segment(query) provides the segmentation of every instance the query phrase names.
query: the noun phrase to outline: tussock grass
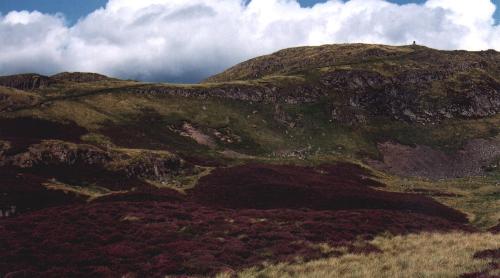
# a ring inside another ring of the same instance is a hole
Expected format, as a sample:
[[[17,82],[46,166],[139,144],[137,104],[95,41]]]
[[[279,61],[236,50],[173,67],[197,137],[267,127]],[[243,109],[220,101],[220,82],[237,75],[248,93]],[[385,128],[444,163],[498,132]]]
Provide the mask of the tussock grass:
[[[348,254],[342,256],[312,261],[307,263],[267,265],[261,268],[257,267],[247,269],[237,273],[237,277],[245,278],[256,277],[315,277],[319,278],[328,277],[457,277],[463,274],[483,270],[490,261],[488,260],[472,259],[475,253],[482,250],[500,248],[500,235],[494,235],[490,233],[480,233],[472,234],[458,233],[436,234],[424,233],[404,236],[386,237],[382,236],[374,239],[371,243],[380,249],[382,253],[360,254]],[[219,274],[218,278],[232,277],[228,274]]]

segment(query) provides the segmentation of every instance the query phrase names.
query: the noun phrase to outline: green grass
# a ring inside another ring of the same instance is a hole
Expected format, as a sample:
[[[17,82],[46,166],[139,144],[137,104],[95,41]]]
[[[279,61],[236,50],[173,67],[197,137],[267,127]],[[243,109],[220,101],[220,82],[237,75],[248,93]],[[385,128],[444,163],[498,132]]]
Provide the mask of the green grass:
[[[395,141],[405,145],[424,145],[450,153],[456,152],[469,140],[479,138],[493,138],[500,133],[500,115],[478,119],[456,118],[433,124],[412,124],[381,117],[369,117],[368,123],[349,126],[332,121],[331,109],[333,104],[346,104],[353,92],[337,92],[334,88],[312,103],[280,104],[286,115],[286,123],[278,119],[275,104],[236,100],[220,97],[196,97],[197,91],[235,86],[251,90],[271,86],[287,89],[299,85],[314,86],[320,79],[322,74],[337,70],[369,70],[390,78],[406,70],[443,71],[443,65],[465,65],[483,59],[480,52],[444,52],[421,47],[406,46],[398,47],[356,44],[288,49],[272,55],[255,59],[227,71],[211,81],[230,80],[225,83],[210,83],[181,85],[169,84],[153,84],[128,81],[110,80],[91,83],[63,83],[31,93],[0,87],[0,93],[23,102],[30,98],[35,102],[12,112],[2,113],[0,117],[38,117],[63,122],[72,121],[88,130],[88,134],[82,137],[85,142],[107,148],[150,149],[203,158],[231,164],[259,161],[270,163],[293,163],[307,165],[345,161],[359,163],[365,158],[380,158],[376,143],[384,141]],[[461,197],[453,198],[435,197],[440,201],[469,213],[474,224],[481,227],[492,225],[500,217],[491,212],[497,208],[499,196],[494,182],[499,176],[433,182],[416,179],[405,179],[396,177],[384,178],[392,190],[403,191],[412,186],[461,193]],[[466,80],[481,84],[500,75],[492,62],[482,69],[456,70],[446,81],[436,81],[420,93],[421,97],[429,103],[447,102],[461,98],[460,92]],[[183,123],[189,123],[216,141],[215,147],[203,146],[178,132]],[[191,91],[194,96],[186,97],[165,94],[142,94],[137,91],[156,89],[179,89]],[[221,141],[214,137],[215,131],[237,135],[239,139],[231,143]],[[245,79],[263,64],[268,66],[261,79]],[[287,155],[300,150],[304,150],[304,157],[294,157]],[[191,181],[178,181],[189,185]]]
[[[483,229],[487,229],[498,224],[500,217],[500,172],[493,172],[486,176],[482,177],[473,177],[432,181],[421,178],[405,178],[388,175],[380,172],[376,172],[382,182],[389,186],[382,190],[387,190],[401,192],[415,192],[422,189],[437,192],[452,194],[449,196],[442,196],[430,194],[429,196],[440,202],[467,214],[469,219],[474,226]]]
[[[146,132],[151,139],[159,142],[159,148],[167,147],[181,151],[195,151],[203,155],[218,156],[218,152],[228,149],[245,154],[267,157],[277,151],[290,151],[309,148],[327,155],[340,152],[357,157],[365,156],[378,157],[376,142],[392,140],[408,145],[420,144],[451,152],[461,148],[467,140],[475,138],[489,138],[499,134],[500,116],[474,120],[449,120],[437,125],[417,125],[381,118],[372,118],[368,124],[351,127],[332,122],[331,113],[331,103],[336,102],[335,97],[328,97],[313,103],[282,105],[294,127],[280,122],[276,118],[274,104],[254,103],[214,97],[203,99],[164,95],[146,95],[130,92],[130,88],[141,86],[151,86],[128,82],[107,81],[94,85],[83,84],[81,89],[74,88],[63,90],[50,89],[41,93],[49,105],[39,106],[10,113],[9,117],[36,116],[58,121],[72,121],[88,129],[95,141],[114,141],[101,131],[108,126],[117,126],[129,129],[130,133],[137,133],[139,127],[145,125],[140,120],[144,120],[152,127]],[[178,125],[184,122],[192,123],[208,134],[215,129],[226,129],[239,136],[241,141],[230,144],[218,142],[218,149],[214,151],[198,145],[189,138],[185,138],[171,132],[167,126]],[[153,116],[155,122],[148,121],[145,117]],[[218,86],[215,84],[198,86]],[[95,142],[107,144],[112,142]]]

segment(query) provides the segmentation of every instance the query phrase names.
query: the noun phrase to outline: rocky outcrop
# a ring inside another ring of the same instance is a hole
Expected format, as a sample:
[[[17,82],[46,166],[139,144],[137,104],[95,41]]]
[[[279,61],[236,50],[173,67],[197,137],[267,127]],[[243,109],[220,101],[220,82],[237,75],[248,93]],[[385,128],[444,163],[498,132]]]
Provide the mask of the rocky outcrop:
[[[21,168],[30,168],[40,166],[52,166],[63,165],[67,166],[78,165],[86,165],[91,166],[104,167],[107,163],[111,161],[111,155],[107,152],[91,145],[79,144],[75,144],[61,141],[51,140],[30,146],[27,152],[21,153],[7,158],[4,162],[4,164]]]
[[[105,150],[95,146],[84,144],[78,144],[55,140],[47,140],[40,143],[30,146],[28,151],[9,156],[3,156],[3,151],[9,149],[9,144],[0,140],[0,167],[13,167],[26,170],[50,167],[55,172],[60,166],[63,172],[68,167],[72,167],[75,169],[94,169],[91,171],[99,171],[120,174],[130,179],[144,179],[161,182],[169,180],[176,175],[193,173],[195,167],[179,158],[177,155],[165,152],[142,150],[135,150],[130,153],[124,152],[121,150]]]
[[[355,122],[364,123],[367,116],[383,116],[402,121],[418,123],[436,123],[448,118],[476,118],[496,115],[500,110],[500,83],[492,78],[485,76],[478,80],[464,76],[463,86],[458,89],[446,86],[440,97],[430,97],[430,90],[432,90],[433,82],[447,78],[449,72],[407,71],[395,77],[386,77],[377,73],[366,71],[344,71],[330,72],[320,80],[325,87],[330,87],[341,96],[332,108],[332,116],[334,120],[351,123]]]
[[[128,177],[132,177],[155,181],[160,182],[170,181],[174,176],[182,174],[189,174],[194,170],[193,166],[187,163],[175,155],[150,151],[142,151],[140,154],[129,160],[123,168],[122,168]]]
[[[52,79],[59,81],[66,81],[80,83],[97,82],[99,81],[112,80],[112,79],[104,75],[99,74],[95,73],[73,72],[64,72],[51,76]]]
[[[203,99],[213,97],[254,102],[273,103],[286,103],[291,104],[308,103],[316,101],[321,93],[320,88],[311,88],[298,84],[292,87],[282,87],[272,84],[244,84],[231,83],[214,86],[194,86],[190,87],[182,86],[154,85],[128,89],[129,92],[159,97],[163,95],[170,95],[186,97],[195,97]]]
[[[18,89],[19,90],[29,91],[46,88],[54,84],[62,82],[69,82],[82,83],[95,82],[109,80],[115,80],[107,76],[95,73],[68,72],[64,72],[49,77],[43,75],[31,73],[27,74],[22,74],[7,76],[0,76],[0,86]]]
[[[212,83],[196,85],[138,84],[121,90],[133,93],[158,97],[165,95],[202,98],[223,98],[242,101],[266,103],[278,107],[284,104],[300,104],[318,102],[329,102],[330,108],[331,120],[345,125],[357,125],[369,123],[371,118],[382,117],[411,123],[434,124],[450,118],[458,118],[467,119],[493,116],[500,112],[500,54],[495,51],[476,52],[452,51],[440,51],[418,46],[401,47],[356,44],[354,45],[333,45],[288,49],[266,56],[256,58],[236,66],[221,74],[209,79]],[[55,82],[94,82],[113,79],[95,73],[63,73],[48,77],[32,74],[0,77],[0,85],[29,90],[45,87]],[[293,122],[294,115],[287,115],[285,111],[276,109],[276,118],[285,124]],[[0,109],[12,109],[17,105],[0,94]]]
[[[304,80],[291,86],[283,82],[276,82],[276,88],[270,91],[262,91],[255,87],[253,96],[259,96],[251,101],[281,102],[295,104],[299,103],[332,100],[331,110],[332,120],[347,125],[366,124],[372,116],[380,116],[407,122],[424,124],[437,123],[448,118],[475,118],[492,116],[500,112],[500,67],[500,53],[492,50],[479,52],[453,51],[441,51],[415,45],[411,46],[396,47],[379,45],[348,44],[346,45],[328,45],[316,47],[303,47],[287,49],[268,55],[249,60],[208,79],[207,82],[226,82],[238,80],[251,80],[256,83],[267,80],[276,76],[286,76]],[[248,95],[236,96],[229,92],[229,97],[244,100],[250,99]]]
[[[0,78],[0,86],[8,87],[17,89],[22,90],[28,91],[48,87],[56,82],[49,77],[37,74],[18,74],[20,75],[2,76]]]
[[[283,85],[271,83],[261,83],[257,82],[246,84],[231,83],[214,86],[196,86],[188,87],[157,85],[130,89],[135,93],[159,96],[168,95],[203,98],[218,97],[244,101],[270,103],[279,108],[283,104],[296,104],[311,103],[330,99],[332,103],[331,110],[332,120],[346,125],[367,124],[371,118],[380,116],[407,122],[424,124],[437,123],[448,118],[477,118],[495,115],[500,112],[500,82],[486,75],[473,77],[464,75],[460,84],[446,85],[452,75],[452,71],[416,69],[402,72],[394,76],[386,76],[374,71],[366,70],[336,70],[327,72],[321,75],[316,83],[298,83],[291,85]],[[276,119],[282,122],[291,122],[291,116],[286,114],[282,109],[276,109]],[[435,82],[442,82],[439,94],[433,96]]]

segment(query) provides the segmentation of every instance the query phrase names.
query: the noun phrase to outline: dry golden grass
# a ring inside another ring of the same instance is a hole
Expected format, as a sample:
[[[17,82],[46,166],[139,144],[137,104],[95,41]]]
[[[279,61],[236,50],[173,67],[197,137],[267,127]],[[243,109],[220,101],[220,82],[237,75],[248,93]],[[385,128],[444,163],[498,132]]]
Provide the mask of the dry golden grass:
[[[134,222],[142,220],[141,219],[141,218],[137,216],[131,215],[127,215],[125,216],[120,220],[123,221]]]
[[[12,100],[16,101],[20,101],[25,100],[30,98],[35,99],[39,97],[37,94],[20,90],[13,88],[6,87],[0,86],[0,94],[2,94],[6,96],[9,96]]]
[[[88,203],[89,202],[98,198],[109,195],[114,194],[120,193],[124,193],[127,191],[111,191],[105,188],[96,186],[91,186],[83,187],[66,184],[55,180],[50,181],[43,184],[47,189],[54,190],[62,191],[66,194],[75,194],[87,198]]]
[[[315,277],[319,278],[328,277],[438,277],[457,277],[462,274],[484,270],[489,260],[473,259],[474,253],[487,249],[493,249],[500,248],[500,235],[494,235],[490,233],[465,234],[456,232],[447,234],[429,233],[390,237],[377,237],[371,243],[379,248],[383,253],[361,254],[347,254],[342,256],[318,260],[305,263],[268,265],[247,269],[237,273],[237,277],[247,278],[254,277]],[[219,274],[217,278],[231,277],[231,274]]]

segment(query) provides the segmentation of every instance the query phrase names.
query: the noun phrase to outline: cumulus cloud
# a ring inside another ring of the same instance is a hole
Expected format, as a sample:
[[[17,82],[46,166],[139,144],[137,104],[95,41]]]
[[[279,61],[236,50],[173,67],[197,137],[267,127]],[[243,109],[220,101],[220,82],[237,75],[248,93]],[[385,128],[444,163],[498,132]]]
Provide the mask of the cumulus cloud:
[[[0,16],[0,74],[10,74],[22,72],[35,72],[50,74],[62,71],[88,71],[102,73],[117,77],[153,81],[188,82],[198,81],[246,59],[292,46],[361,42],[399,45],[413,42],[441,49],[459,49],[478,50],[491,48],[500,50],[500,27],[494,23],[493,15],[496,7],[490,0],[429,0],[422,4],[397,5],[383,0],[332,0],[310,7],[303,7],[295,0],[167,0],[109,0],[106,6],[86,16],[72,26],[68,26],[62,15],[50,15],[37,12],[15,11]]]

